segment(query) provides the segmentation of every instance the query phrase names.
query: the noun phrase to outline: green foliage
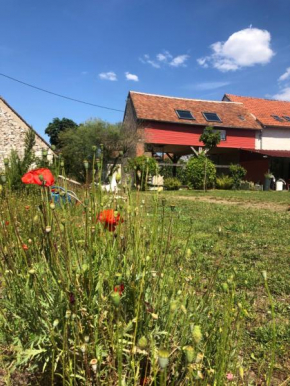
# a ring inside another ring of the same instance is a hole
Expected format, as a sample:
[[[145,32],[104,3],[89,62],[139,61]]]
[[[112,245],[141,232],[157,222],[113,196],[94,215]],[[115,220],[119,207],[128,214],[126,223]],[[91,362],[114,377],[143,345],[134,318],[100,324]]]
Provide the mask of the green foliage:
[[[35,160],[33,149],[35,145],[35,134],[33,130],[28,130],[25,136],[25,142],[24,153],[23,157],[20,157],[16,150],[12,150],[9,159],[9,164],[6,168],[5,171],[7,182],[12,190],[19,190],[24,188],[24,187],[21,181],[21,177],[27,172]]]
[[[89,163],[89,168],[88,170],[89,176],[92,169],[92,164],[94,156],[97,158],[98,154],[91,147],[96,146],[98,150],[102,144],[102,150],[103,162],[106,164],[109,160],[116,159],[119,153],[115,155],[116,150],[122,150],[121,136],[120,132],[121,124],[110,124],[101,120],[89,120],[75,129],[69,129],[59,134],[61,150],[61,154],[64,160],[66,173],[71,176],[82,182],[86,180],[86,175],[83,162],[86,159]]]
[[[147,157],[143,155],[128,160],[128,166],[129,170],[133,171],[135,176],[136,185],[141,187],[141,190],[145,190],[148,182],[148,179],[149,175],[154,176],[158,174],[158,165],[155,159],[151,157]]]
[[[213,127],[209,126],[205,128],[202,135],[200,136],[199,141],[204,143],[206,149],[210,150],[211,149],[215,147],[219,144],[221,139],[220,136],[220,132],[215,130],[214,129]]]
[[[233,185],[233,180],[230,176],[222,174],[216,178],[216,183],[215,188],[225,190],[232,189]]]
[[[65,118],[60,119],[58,118],[54,118],[52,122],[51,121],[45,130],[45,132],[50,138],[50,144],[56,146],[57,150],[60,147],[59,134],[67,130],[76,130],[78,126],[73,120]]]
[[[171,177],[169,178],[164,179],[164,186],[166,189],[167,190],[177,190],[181,187],[181,183],[178,178]]]
[[[197,157],[193,157],[188,161],[185,172],[188,183],[195,189],[201,189],[204,187],[205,173],[205,167],[206,169],[206,185],[210,188],[214,187],[216,179],[216,170],[215,166],[212,161],[208,159],[204,154],[201,154]]]
[[[172,161],[168,158],[165,159],[161,162],[169,165],[167,166],[165,165],[160,165],[159,168],[159,174],[165,178],[169,178],[173,177],[173,168],[174,167],[170,166],[172,163]],[[184,165],[184,167],[177,166],[176,169],[176,178],[178,178],[181,182],[182,184],[186,184],[185,167],[186,163],[184,160],[180,159],[178,162],[179,165]]]
[[[232,164],[229,169],[230,171],[230,175],[233,180],[233,186],[235,189],[239,189],[241,184],[241,182],[246,175],[247,173],[246,169],[241,166],[238,164]]]

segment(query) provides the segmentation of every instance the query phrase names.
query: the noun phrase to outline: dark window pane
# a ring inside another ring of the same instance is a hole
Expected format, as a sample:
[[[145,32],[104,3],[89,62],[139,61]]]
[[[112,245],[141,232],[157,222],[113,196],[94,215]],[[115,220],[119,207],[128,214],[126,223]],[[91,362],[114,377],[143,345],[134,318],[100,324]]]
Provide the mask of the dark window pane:
[[[179,118],[182,119],[193,120],[195,119],[191,112],[187,110],[176,110],[176,112]]]
[[[222,122],[218,115],[215,113],[203,112],[203,114],[205,118],[207,121],[216,122]]]

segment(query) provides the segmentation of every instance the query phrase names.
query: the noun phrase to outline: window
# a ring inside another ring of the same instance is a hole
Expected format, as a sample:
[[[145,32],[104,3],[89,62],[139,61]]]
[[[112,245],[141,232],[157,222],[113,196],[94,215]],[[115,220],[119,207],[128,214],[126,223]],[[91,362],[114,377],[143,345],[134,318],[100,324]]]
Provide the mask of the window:
[[[191,112],[187,110],[176,110],[176,115],[177,113],[178,118],[183,119],[189,120],[193,120],[195,119]]]
[[[226,141],[226,130],[215,130],[213,131],[218,132],[220,133],[220,137],[221,141]]]
[[[245,121],[245,117],[242,115],[238,115],[238,117],[241,121]]]
[[[204,117],[207,121],[214,122],[222,122],[218,115],[215,113],[208,112],[204,112],[202,113]]]
[[[290,122],[290,116],[283,116],[283,117],[285,120]]]
[[[272,115],[272,116],[276,121],[283,122],[284,120],[280,117],[276,115]]]

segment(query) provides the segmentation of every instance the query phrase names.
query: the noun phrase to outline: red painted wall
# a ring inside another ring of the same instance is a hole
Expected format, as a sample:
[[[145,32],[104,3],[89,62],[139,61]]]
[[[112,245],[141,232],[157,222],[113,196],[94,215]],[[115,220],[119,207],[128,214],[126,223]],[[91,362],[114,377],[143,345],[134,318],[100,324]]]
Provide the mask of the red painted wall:
[[[144,129],[145,139],[146,143],[159,144],[170,144],[192,146],[202,146],[204,143],[199,142],[199,138],[205,128],[197,126],[190,126],[160,123],[156,122],[147,123]],[[218,147],[235,148],[242,148],[255,149],[255,130],[237,129],[226,129],[226,141],[221,141]]]

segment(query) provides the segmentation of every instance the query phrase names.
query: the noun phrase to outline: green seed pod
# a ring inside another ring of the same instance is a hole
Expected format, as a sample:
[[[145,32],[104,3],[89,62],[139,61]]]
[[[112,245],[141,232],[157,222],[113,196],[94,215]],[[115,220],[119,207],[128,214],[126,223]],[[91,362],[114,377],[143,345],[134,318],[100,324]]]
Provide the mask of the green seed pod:
[[[119,307],[120,303],[121,297],[119,293],[120,292],[112,292],[111,295],[111,299],[115,307]]]
[[[83,163],[85,169],[87,170],[89,168],[89,164],[87,160],[84,160]]]
[[[65,316],[66,319],[69,319],[71,316],[71,311],[69,310],[67,310]]]
[[[192,331],[192,336],[196,344],[199,344],[202,338],[202,336],[201,327],[199,325],[195,325]]]
[[[192,256],[192,252],[191,249],[188,248],[186,251],[186,258],[188,259]]]
[[[50,209],[53,210],[55,209],[55,205],[52,201],[50,204]]]
[[[158,352],[158,359],[159,365],[161,369],[165,369],[168,365],[169,361],[169,354],[167,350],[161,349]]]
[[[59,322],[58,318],[57,320],[56,318],[53,322],[53,326],[54,328],[58,326]]]
[[[147,347],[148,343],[148,342],[145,336],[142,336],[138,341],[138,347],[141,349],[145,349]]]
[[[95,152],[97,150],[97,146],[93,145],[92,147],[92,151]]]
[[[186,359],[188,363],[192,363],[194,360],[194,350],[192,346],[186,346],[185,348],[184,346],[184,351],[186,358]]]
[[[171,300],[170,306],[170,310],[171,312],[175,312],[177,310],[178,306],[178,302],[177,300],[173,300],[172,302]]]
[[[222,287],[223,291],[227,293],[229,290],[228,284],[225,282],[223,284],[222,282]]]

